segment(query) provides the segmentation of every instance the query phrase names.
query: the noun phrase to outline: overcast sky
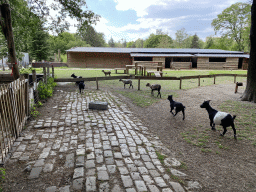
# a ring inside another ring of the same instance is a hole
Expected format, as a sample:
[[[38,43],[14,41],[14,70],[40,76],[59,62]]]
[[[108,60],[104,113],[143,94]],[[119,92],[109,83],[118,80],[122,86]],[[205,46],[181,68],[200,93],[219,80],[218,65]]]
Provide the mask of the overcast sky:
[[[155,33],[157,29],[162,29],[163,32],[167,32],[175,40],[175,32],[180,29],[184,28],[189,35],[193,35],[196,33],[203,41],[207,36],[216,35],[211,25],[212,20],[225,9],[235,3],[240,2],[249,3],[249,0],[170,0],[86,0],[88,9],[101,16],[100,20],[95,27],[97,32],[103,32],[105,35],[105,39],[107,43],[111,36],[116,41],[123,39],[127,41],[134,41],[139,38],[146,39],[151,33]]]

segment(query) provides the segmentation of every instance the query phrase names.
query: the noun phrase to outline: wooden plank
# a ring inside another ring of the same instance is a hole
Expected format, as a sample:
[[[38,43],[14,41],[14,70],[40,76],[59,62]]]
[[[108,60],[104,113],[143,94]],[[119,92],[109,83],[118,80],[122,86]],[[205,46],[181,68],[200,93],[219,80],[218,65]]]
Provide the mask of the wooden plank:
[[[10,82],[14,81],[14,77],[10,74],[0,74],[0,82]]]

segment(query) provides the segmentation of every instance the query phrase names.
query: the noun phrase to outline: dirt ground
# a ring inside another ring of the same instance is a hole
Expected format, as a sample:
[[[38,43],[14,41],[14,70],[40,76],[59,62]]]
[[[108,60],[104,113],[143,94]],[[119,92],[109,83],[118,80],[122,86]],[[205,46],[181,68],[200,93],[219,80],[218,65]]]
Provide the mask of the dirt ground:
[[[255,161],[256,153],[256,149],[251,143],[240,140],[234,140],[233,135],[233,131],[230,126],[224,138],[219,136],[223,129],[220,125],[218,131],[211,131],[209,123],[208,112],[200,107],[204,100],[211,100],[211,106],[218,110],[218,106],[223,102],[227,100],[234,100],[239,101],[243,91],[244,87],[236,94],[234,93],[235,85],[230,83],[229,85],[217,85],[195,88],[196,89],[174,91],[178,93],[179,97],[173,99],[180,102],[186,106],[185,114],[186,118],[183,122],[181,113],[174,117],[170,114],[170,106],[167,98],[147,108],[143,108],[133,105],[128,99],[123,99],[130,107],[133,112],[139,117],[152,132],[161,139],[161,140],[171,152],[167,156],[173,156],[186,165],[188,169],[182,170],[200,183],[203,187],[202,191],[208,192],[215,191],[213,192],[221,191],[225,192],[230,191],[256,191],[256,165]],[[204,147],[218,150],[218,155],[215,151],[209,152],[202,152],[199,147],[186,142],[181,134],[191,130],[194,128],[202,129],[209,137],[208,145]],[[220,142],[221,145],[226,146],[227,149],[217,149],[216,141]],[[237,127],[237,136],[239,139],[239,127]]]
[[[256,153],[256,148],[250,143],[243,140],[234,140],[232,128],[228,128],[227,134],[223,137],[219,136],[220,130],[213,132],[210,128],[208,115],[206,110],[200,108],[200,104],[205,100],[212,100],[211,104],[213,108],[217,109],[221,103],[227,100],[239,100],[242,93],[242,87],[237,94],[234,94],[235,84],[228,85],[216,85],[203,87],[187,90],[182,90],[174,91],[180,96],[173,99],[183,103],[186,107],[185,113],[186,117],[183,122],[181,113],[174,117],[170,114],[170,108],[169,101],[164,98],[158,102],[149,107],[142,108],[135,105],[130,100],[115,92],[112,92],[122,99],[129,107],[131,111],[141,119],[154,135],[159,137],[161,140],[170,151],[166,156],[174,157],[183,163],[187,167],[181,170],[203,186],[202,191],[206,192],[249,191],[256,191],[256,165],[255,161]],[[186,142],[181,134],[196,128],[201,129],[205,134],[209,136],[207,148],[219,150],[218,155],[215,151],[209,152],[202,152],[199,147]],[[55,111],[49,111],[48,105],[52,107],[51,99],[48,100],[40,110],[41,118],[45,115],[48,116]],[[66,85],[64,86],[57,86],[56,89],[61,89],[65,91],[77,91],[76,86]],[[222,145],[227,147],[226,151],[225,149],[220,150],[216,146],[215,140],[218,140]],[[13,173],[17,172],[17,166],[7,168],[8,173]],[[22,178],[16,177],[18,183],[22,182]],[[236,135],[239,139],[239,130]]]

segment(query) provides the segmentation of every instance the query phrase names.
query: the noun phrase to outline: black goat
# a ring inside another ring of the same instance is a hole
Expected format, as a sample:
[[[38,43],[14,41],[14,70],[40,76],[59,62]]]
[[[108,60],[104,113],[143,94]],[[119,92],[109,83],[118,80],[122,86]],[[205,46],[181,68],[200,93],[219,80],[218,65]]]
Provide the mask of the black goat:
[[[181,103],[179,102],[177,102],[173,100],[173,96],[171,95],[169,95],[167,99],[171,102],[170,103],[171,110],[170,112],[174,115],[172,116],[176,116],[178,112],[182,111],[183,115],[183,121],[185,118],[185,113],[184,111],[186,107]],[[171,111],[174,109],[175,107],[175,114]]]
[[[205,108],[207,111],[209,115],[210,123],[210,127],[211,125],[212,130],[216,130],[215,128],[215,124],[218,125],[222,125],[222,126],[224,130],[222,134],[219,135],[224,136],[227,131],[227,127],[231,126],[233,130],[234,134],[234,138],[236,139],[236,130],[234,124],[234,120],[236,117],[236,115],[233,116],[233,117],[229,114],[225,112],[218,111],[212,108],[209,103],[210,101],[209,99],[208,101],[204,101],[203,104],[200,105],[201,108]]]
[[[76,78],[82,78],[82,76],[77,76],[73,73],[71,76],[71,77]],[[82,81],[76,81],[76,85],[80,85],[78,84]],[[83,80],[82,82],[84,82]]]
[[[154,95],[153,91],[155,90],[159,91],[158,92],[157,98],[158,96],[159,94],[161,99],[161,96],[160,89],[161,91],[161,85],[160,84],[156,84],[150,85],[152,84],[148,83],[145,85],[151,88],[151,94]]]
[[[84,91],[85,86],[84,81],[80,81],[79,84],[78,83],[80,94],[82,91],[83,89]]]
[[[132,80],[130,79],[123,79],[125,80],[120,79],[119,81],[122,81],[124,84],[124,88],[125,90],[125,85],[128,84],[130,84],[129,89],[131,86],[133,90]]]

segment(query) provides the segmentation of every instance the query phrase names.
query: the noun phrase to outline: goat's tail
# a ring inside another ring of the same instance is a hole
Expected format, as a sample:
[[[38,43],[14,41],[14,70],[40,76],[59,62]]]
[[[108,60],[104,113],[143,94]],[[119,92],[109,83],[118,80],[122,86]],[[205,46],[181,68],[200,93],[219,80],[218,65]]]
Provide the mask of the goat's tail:
[[[236,115],[235,115],[232,117],[233,121],[236,117]]]

